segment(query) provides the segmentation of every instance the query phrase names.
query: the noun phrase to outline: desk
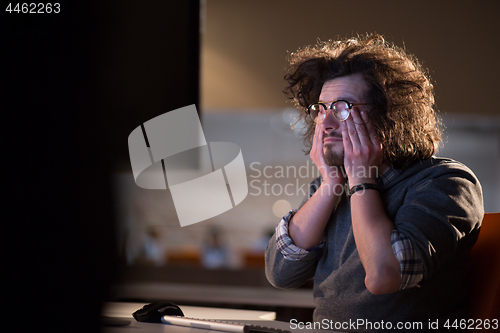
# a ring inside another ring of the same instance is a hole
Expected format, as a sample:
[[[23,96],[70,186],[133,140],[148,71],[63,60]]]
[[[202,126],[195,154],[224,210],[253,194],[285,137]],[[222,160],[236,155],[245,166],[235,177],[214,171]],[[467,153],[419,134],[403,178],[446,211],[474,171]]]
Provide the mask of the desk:
[[[131,303],[111,302],[104,305],[103,315],[130,319],[130,325],[126,326],[112,327],[104,327],[103,333],[196,333],[221,332],[202,329],[160,324],[136,322],[131,315],[134,311],[142,307],[145,303]],[[262,311],[225,309],[208,308],[184,306],[179,306],[187,316],[202,317],[206,319],[224,319],[264,326],[285,329],[295,333],[302,333],[306,332],[304,329],[291,329],[290,324],[286,322],[276,321],[270,320],[273,314]],[[328,330],[307,330],[308,333],[319,333],[338,332]]]
[[[305,289],[289,290],[281,290],[269,287],[222,285],[206,285],[186,283],[142,282],[131,282],[115,285],[112,289],[113,300],[139,302],[168,301],[178,304],[184,304],[209,307],[253,309],[276,312],[276,320],[287,321],[293,318],[302,321],[310,321],[315,305],[312,290]]]
[[[167,300],[177,303],[201,302],[210,303],[217,303],[278,306],[295,307],[314,309],[315,305],[311,290],[280,290],[273,288],[230,286],[201,285],[174,283],[142,282],[144,283],[130,283],[114,286],[112,290],[118,299],[133,300],[143,299],[150,300]]]
[[[270,321],[275,320],[276,314],[275,312],[229,309],[202,307],[179,305],[186,317],[225,320],[247,320]],[[141,308],[148,303],[116,302],[109,302],[104,304],[103,309],[103,316],[122,318],[133,318],[132,313]]]

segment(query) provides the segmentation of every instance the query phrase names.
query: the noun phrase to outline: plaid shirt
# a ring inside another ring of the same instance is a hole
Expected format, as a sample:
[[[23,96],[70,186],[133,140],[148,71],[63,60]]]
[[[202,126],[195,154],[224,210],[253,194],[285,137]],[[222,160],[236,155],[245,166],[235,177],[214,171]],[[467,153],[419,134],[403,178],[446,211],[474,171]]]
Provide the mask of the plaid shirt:
[[[409,238],[394,228],[391,235],[392,249],[400,265],[401,275],[401,279],[400,290],[406,289],[417,286],[423,279],[424,268],[420,257]],[[288,231],[288,225],[291,219],[298,210],[292,210],[285,216],[284,216],[276,228],[276,235],[277,247],[283,255],[285,259],[292,260],[299,260],[306,256],[311,251],[321,251],[324,246],[324,240],[315,248],[306,250],[295,245],[289,236]],[[381,176],[383,184],[385,183],[396,175],[399,171],[391,169]]]

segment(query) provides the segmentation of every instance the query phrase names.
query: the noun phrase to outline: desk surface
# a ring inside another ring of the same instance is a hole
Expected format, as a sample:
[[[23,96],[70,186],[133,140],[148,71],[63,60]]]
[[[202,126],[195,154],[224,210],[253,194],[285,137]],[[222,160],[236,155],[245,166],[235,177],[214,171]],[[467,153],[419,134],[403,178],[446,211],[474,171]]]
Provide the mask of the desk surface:
[[[104,327],[103,333],[125,333],[129,332],[140,333],[198,333],[219,332],[210,330],[161,324],[136,322],[131,313],[142,307],[145,303],[129,303],[111,302],[104,305],[103,315],[122,318],[130,318],[130,324],[125,326],[112,326]],[[263,311],[223,309],[183,306],[179,306],[187,316],[195,316],[199,318],[210,319],[226,319],[251,324],[271,327],[284,329],[296,333],[302,333],[306,332],[304,329],[291,329],[290,323],[266,319],[273,313],[267,313]],[[308,333],[321,333],[336,332],[338,331],[322,330],[307,330]],[[246,318],[259,318],[259,320],[252,320]],[[264,320],[260,317],[264,316]]]
[[[179,326],[160,324],[136,322],[134,319],[129,326],[110,327],[104,327],[101,333],[132,333],[130,332],[139,333],[207,333],[211,332],[216,333],[222,333],[218,331]],[[256,321],[246,320],[244,321],[239,321],[245,323],[288,330],[293,333],[335,333],[340,331],[323,330],[315,329],[291,329],[289,323],[277,321]]]
[[[268,321],[275,320],[276,316],[275,312],[249,310],[228,309],[179,305],[185,316],[193,318],[197,318],[225,320],[249,320]],[[109,302],[104,304],[103,311],[103,316],[122,318],[128,318],[133,319],[132,313],[143,307],[147,303],[117,302]]]
[[[239,304],[262,305],[308,308],[315,309],[315,304],[311,290],[280,290],[272,288],[253,287],[219,286],[168,283],[159,283],[150,282],[146,283],[131,283],[115,286],[113,289],[114,294],[120,299],[127,299],[168,300],[182,304],[182,302],[197,302],[216,303]]]

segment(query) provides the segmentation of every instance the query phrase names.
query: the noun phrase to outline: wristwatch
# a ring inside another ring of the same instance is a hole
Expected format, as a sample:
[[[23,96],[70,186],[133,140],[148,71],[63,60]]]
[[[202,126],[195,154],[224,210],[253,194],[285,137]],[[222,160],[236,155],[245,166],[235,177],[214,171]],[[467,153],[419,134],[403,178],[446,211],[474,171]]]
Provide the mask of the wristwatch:
[[[375,190],[380,191],[380,189],[376,184],[370,183],[364,183],[356,185],[355,185],[350,188],[349,191],[349,197],[350,197],[355,193],[362,190],[363,192],[366,190],[372,189]]]

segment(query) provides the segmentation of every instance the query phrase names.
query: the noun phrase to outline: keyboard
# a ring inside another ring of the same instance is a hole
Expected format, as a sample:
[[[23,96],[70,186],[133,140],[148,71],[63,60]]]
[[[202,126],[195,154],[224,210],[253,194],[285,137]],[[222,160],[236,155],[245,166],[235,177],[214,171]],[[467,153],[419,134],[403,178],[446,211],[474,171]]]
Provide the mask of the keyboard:
[[[166,315],[161,318],[162,323],[166,324],[196,328],[214,330],[226,332],[259,333],[291,333],[290,331],[282,329],[250,324],[244,324],[230,321],[216,320],[200,319],[177,316],[170,316]]]

